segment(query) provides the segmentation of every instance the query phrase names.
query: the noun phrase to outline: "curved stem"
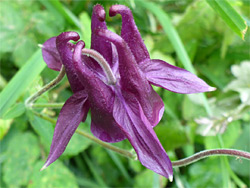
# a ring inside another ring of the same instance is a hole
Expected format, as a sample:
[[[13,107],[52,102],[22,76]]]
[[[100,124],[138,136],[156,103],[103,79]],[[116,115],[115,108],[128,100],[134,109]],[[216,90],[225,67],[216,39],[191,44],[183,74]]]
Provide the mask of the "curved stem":
[[[250,153],[248,152],[243,151],[239,150],[229,149],[210,149],[212,150],[207,150],[199,152],[191,156],[180,160],[174,161],[172,162],[172,166],[175,167],[179,167],[186,166],[197,161],[210,156],[228,156],[241,157],[250,160]]]
[[[62,65],[61,69],[57,77],[37,92],[35,93],[31,96],[25,101],[25,106],[27,107],[31,107],[33,106],[33,102],[40,96],[45,92],[54,87],[62,80],[65,75],[65,69],[63,65]]]
[[[108,80],[108,84],[111,85],[115,85],[116,83],[116,79],[108,63],[102,55],[98,52],[94,50],[90,49],[83,48],[82,50],[82,54],[85,55],[89,56],[96,60],[98,63],[102,68],[105,73]]]
[[[245,151],[238,150],[232,149],[212,149],[210,150],[205,150],[197,153],[189,157],[180,160],[174,161],[172,162],[172,166],[175,167],[179,167],[186,166],[193,163],[205,158],[212,156],[231,156],[239,158],[241,157],[245,159],[250,160],[250,153]],[[119,148],[110,144],[106,143],[87,133],[81,130],[77,129],[76,132],[77,133],[89,139],[98,144],[99,144],[105,148],[113,151],[133,160],[138,160],[134,152],[133,152]],[[49,117],[39,113],[35,111],[32,112],[37,116],[46,120],[54,124],[57,122],[53,119]]]
[[[33,104],[32,107],[33,108],[59,108],[59,109],[63,107],[64,103],[35,103],[37,104]]]

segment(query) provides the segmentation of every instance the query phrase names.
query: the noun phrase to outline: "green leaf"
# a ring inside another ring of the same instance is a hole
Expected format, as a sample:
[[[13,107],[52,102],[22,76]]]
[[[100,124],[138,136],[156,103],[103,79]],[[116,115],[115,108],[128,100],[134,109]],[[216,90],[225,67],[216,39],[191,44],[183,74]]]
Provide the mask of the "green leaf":
[[[20,96],[40,73],[44,68],[46,64],[44,63],[42,59],[41,51],[40,48],[16,74],[0,94],[0,102],[1,100],[0,107],[0,118],[4,117],[3,116],[7,111],[16,101]]]
[[[61,188],[65,187],[76,188],[78,187],[76,179],[74,175],[62,162],[58,161],[57,161],[46,169],[42,171],[39,171],[42,166],[43,166],[44,162],[45,161],[39,161],[34,165],[34,169],[28,185],[28,188],[57,188]]]
[[[226,131],[222,134],[222,138],[224,145],[224,147],[228,148],[232,147],[238,138],[241,132],[241,126],[239,121],[233,121],[233,122],[227,125],[227,127]],[[206,137],[205,138],[205,145],[206,149],[209,149],[220,148],[220,144],[219,141],[216,136],[208,136]]]
[[[189,172],[190,178],[189,176],[188,182],[190,183],[191,187],[204,187],[202,188],[209,187],[223,187],[221,175],[221,168],[219,160],[215,159],[207,159],[196,163],[190,166],[188,170]]]
[[[20,116],[21,115],[25,112],[25,105],[22,103],[17,103],[15,104],[10,108],[9,109],[3,116],[2,118],[5,119],[13,119]]]
[[[4,139],[3,138],[7,133],[9,129],[12,122],[12,120],[4,120],[0,119],[0,140]]]
[[[85,42],[85,46],[86,48],[90,48],[91,44],[91,19],[87,13],[86,12],[82,12],[84,13],[81,13],[79,17],[80,17],[81,27],[81,39]]]
[[[48,154],[49,151],[53,136],[54,131],[54,127],[52,123],[46,120],[39,118],[41,117],[36,116],[31,112],[33,111],[28,111],[27,116],[28,114],[29,120],[29,121],[34,129],[40,137],[41,141],[45,147],[45,148]],[[63,156],[74,156],[86,149],[88,148],[91,143],[92,142],[88,139],[78,134],[74,134],[71,139],[68,145],[67,145],[66,149],[62,155]]]
[[[248,160],[244,159],[238,159],[233,158],[231,159],[230,160],[230,165],[234,171],[238,174],[242,176],[249,177],[250,177],[250,163]],[[249,143],[250,127],[248,123],[248,125],[246,124],[242,132],[237,140],[234,145],[233,148],[242,150],[248,152],[250,152],[250,141]]]
[[[156,188],[156,186],[155,182],[159,182],[161,186],[161,187],[165,187],[164,185],[166,184],[167,180],[168,179],[161,177],[163,176],[156,175],[155,177],[155,172],[154,172],[150,170],[147,169],[142,172],[143,173],[138,174],[135,178],[135,183],[133,187],[136,188],[149,187]]]
[[[209,5],[213,8],[215,12],[217,12],[221,17],[233,31],[237,34],[244,40],[244,37],[248,28],[246,22],[236,11],[226,0],[206,0]]]
[[[165,149],[169,151],[188,143],[188,138],[184,128],[176,121],[171,121],[173,122],[168,122],[167,125],[160,123],[156,128],[155,126],[155,131],[162,145]]]
[[[38,159],[40,153],[39,148],[39,146],[37,138],[33,133],[27,132],[25,133],[17,133],[9,142],[6,154],[6,160],[4,161],[3,170],[3,179],[6,184],[10,187],[18,187],[22,185],[24,186],[27,185],[31,175],[32,175],[33,170],[35,161]]]
[[[18,11],[18,7],[8,2],[4,1],[1,2],[0,10],[1,14],[0,21],[0,39],[1,43],[0,48],[0,52],[11,52],[15,46],[16,42],[16,38],[18,33],[20,33],[23,29],[24,22],[23,18],[20,14],[20,11]]]
[[[78,19],[68,8],[64,7],[60,1],[58,0],[49,0],[49,1],[54,7],[61,15],[62,16],[66,19],[69,23],[74,25],[80,29],[81,27],[81,25]]]

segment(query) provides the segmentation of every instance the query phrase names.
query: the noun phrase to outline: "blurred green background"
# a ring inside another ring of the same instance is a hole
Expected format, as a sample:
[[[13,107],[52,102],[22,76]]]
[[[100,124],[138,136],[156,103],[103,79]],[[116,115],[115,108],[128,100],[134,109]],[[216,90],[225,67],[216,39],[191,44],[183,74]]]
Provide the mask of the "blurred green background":
[[[90,29],[92,9],[95,4],[100,3],[107,12],[112,4],[124,4],[131,8],[134,18],[152,58],[164,60],[174,65],[196,71],[197,75],[203,79],[210,85],[217,88],[216,92],[211,92],[204,95],[184,95],[174,93],[155,87],[165,104],[165,112],[162,120],[155,130],[163,146],[172,160],[182,159],[202,150],[217,148],[231,148],[244,150],[250,152],[250,33],[246,28],[250,23],[250,4],[248,0],[175,0],[141,1],[134,0],[126,1],[114,1],[45,0],[32,1],[14,0],[10,1],[2,0],[0,4],[0,58],[1,62],[0,85],[0,116],[0,163],[1,167],[0,176],[0,187],[61,187],[176,187],[180,188],[187,187],[194,188],[199,187],[250,187],[250,162],[242,159],[219,157],[211,157],[182,168],[174,168],[174,182],[169,182],[164,178],[145,168],[139,162],[128,159],[104,148],[79,134],[75,134],[63,155],[53,164],[44,171],[39,171],[47,158],[55,124],[60,108],[41,108],[27,109],[23,103],[29,96],[37,91],[44,85],[56,77],[57,73],[47,68],[41,57],[41,49],[37,46],[44,43],[48,38],[59,35],[63,31],[77,31],[88,48],[90,44]],[[71,94],[68,82],[65,77],[60,84],[37,100],[37,104],[46,103],[64,103]],[[121,25],[121,16],[116,16],[112,18],[107,15],[106,22],[110,30],[120,33]],[[113,145],[130,151],[132,148],[128,140]],[[89,132],[90,116],[78,129]],[[38,113],[51,118],[46,120],[38,116]]]

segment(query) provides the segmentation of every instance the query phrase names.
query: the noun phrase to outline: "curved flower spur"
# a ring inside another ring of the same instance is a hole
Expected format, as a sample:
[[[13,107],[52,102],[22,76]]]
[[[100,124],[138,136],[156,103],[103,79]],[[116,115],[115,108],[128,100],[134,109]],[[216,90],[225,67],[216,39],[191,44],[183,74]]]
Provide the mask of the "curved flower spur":
[[[53,37],[45,42],[42,49],[43,57],[49,68],[58,71],[64,65],[66,72],[73,94],[65,103],[59,115],[56,125],[49,156],[42,170],[55,161],[64,151],[68,143],[81,121],[85,121],[89,108],[91,111],[91,130],[94,135],[101,140],[107,142],[118,142],[127,138],[135,150],[140,161],[144,166],[163,176],[172,180],[173,174],[171,162],[156,135],[153,129],[158,123],[162,117],[164,110],[164,105],[162,100],[159,95],[155,92],[150,84],[156,85],[173,92],[186,94],[213,91],[214,89],[206,84],[205,82],[193,74],[183,69],[171,65],[161,60],[151,59],[133,19],[130,9],[123,5],[115,5],[110,8],[109,15],[114,16],[119,13],[122,17],[122,27],[120,36],[108,30],[105,21],[105,13],[104,8],[100,5],[96,5],[93,10],[91,28],[92,32],[91,41],[91,49],[86,49],[83,41],[79,41],[79,35],[75,32],[65,32],[56,37]],[[69,42],[70,40],[77,41],[76,45]]]

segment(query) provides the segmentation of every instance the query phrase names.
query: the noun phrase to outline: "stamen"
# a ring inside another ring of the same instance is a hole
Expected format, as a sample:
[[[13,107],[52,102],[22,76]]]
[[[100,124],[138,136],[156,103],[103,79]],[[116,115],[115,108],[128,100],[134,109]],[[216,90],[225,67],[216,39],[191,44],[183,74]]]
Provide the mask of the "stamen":
[[[111,85],[115,85],[117,81],[112,71],[110,66],[103,56],[98,52],[92,49],[88,49],[84,48],[82,50],[82,54],[85,55],[89,56],[96,60],[101,67],[105,73],[106,76],[108,80],[108,84]]]

